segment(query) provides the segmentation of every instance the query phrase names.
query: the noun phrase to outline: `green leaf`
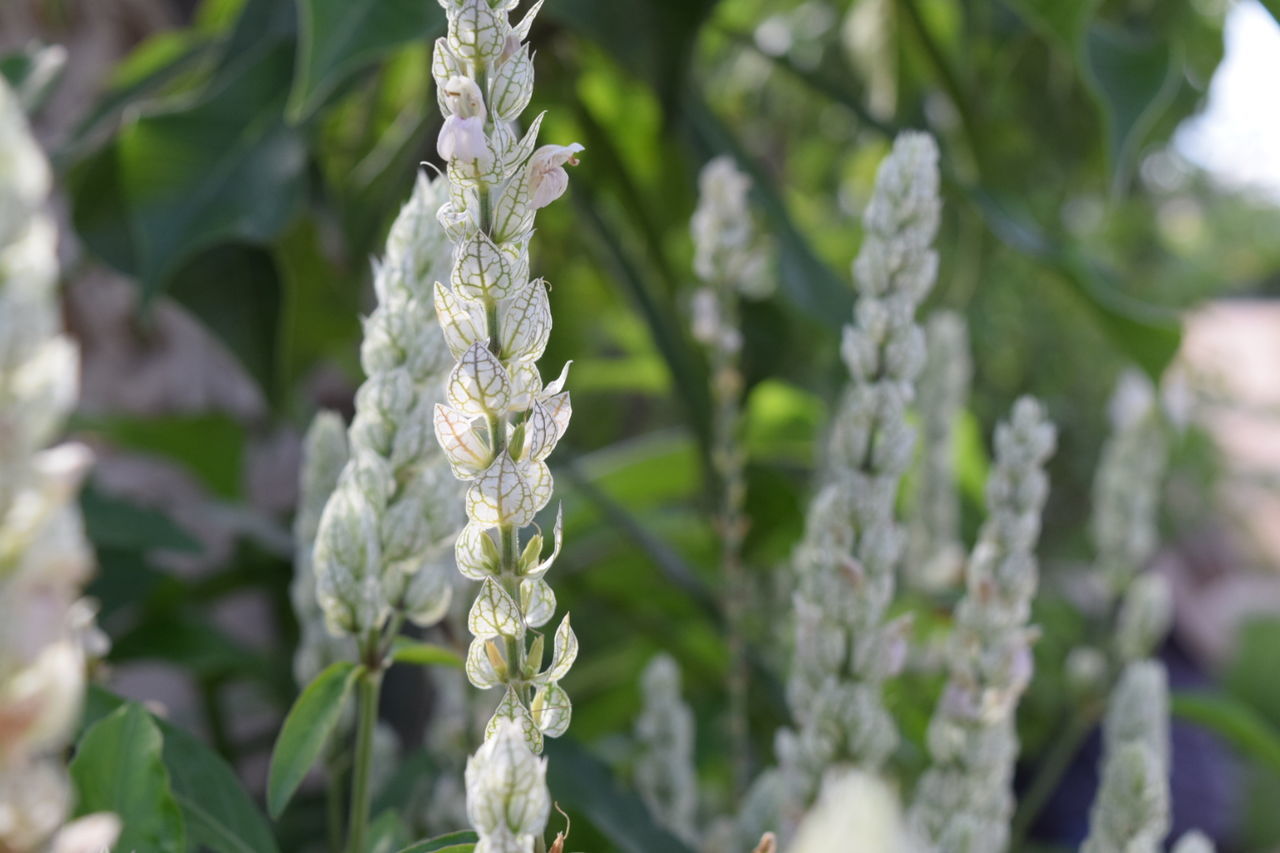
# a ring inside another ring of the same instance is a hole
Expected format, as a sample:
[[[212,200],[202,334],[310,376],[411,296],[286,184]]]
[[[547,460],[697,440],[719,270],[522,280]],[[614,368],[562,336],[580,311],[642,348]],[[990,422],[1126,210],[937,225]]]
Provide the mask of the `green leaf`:
[[[123,828],[115,849],[180,853],[185,849],[185,830],[183,816],[171,790],[169,774],[162,757],[163,739],[160,731],[148,713],[137,703],[128,703],[89,728],[78,742],[70,773],[76,792],[77,816],[98,812],[112,812],[121,818]]]
[[[548,758],[548,782],[556,797],[586,814],[596,828],[612,842],[614,849],[628,853],[651,853],[656,850],[665,853],[692,853],[689,847],[656,823],[638,796],[620,785],[607,766],[571,738],[548,739],[544,750]]]
[[[413,641],[405,637],[398,637],[393,646],[392,657],[394,662],[422,666],[446,666],[460,669],[463,662],[456,652],[446,647],[435,644]]]
[[[1228,694],[1216,692],[1178,692],[1171,697],[1171,710],[1174,716],[1211,730],[1233,745],[1241,755],[1260,762],[1280,775],[1280,732],[1249,706]]]
[[[1043,36],[1074,55],[1083,36],[1086,26],[1099,0],[1075,0],[1069,3],[1058,0],[1005,0],[1011,8],[1030,26]]]
[[[399,853],[470,853],[479,839],[473,831],[466,830],[447,834],[403,848]]]
[[[297,0],[299,20],[299,47],[294,76],[287,109],[289,120],[299,122],[308,118],[341,83],[354,72],[374,62],[405,43],[425,39],[437,32],[443,32],[444,14],[438,4],[413,0]]]
[[[1262,6],[1276,19],[1277,23],[1280,23],[1280,0],[1261,0]]]
[[[340,718],[344,704],[356,680],[365,669],[352,661],[339,661],[328,666],[302,692],[288,713],[277,739],[270,762],[267,796],[270,815],[278,818],[307,773],[318,759],[330,735]]]
[[[231,66],[209,94],[193,102],[183,102],[136,118],[122,129],[115,142],[84,164],[72,179],[76,226],[90,247],[107,261],[139,279],[146,300],[166,289],[185,262],[200,251],[226,242],[268,242],[278,235],[300,207],[306,195],[306,147],[298,131],[283,124],[282,109],[292,63],[292,49],[285,44]]]
[[[146,551],[157,549],[192,553],[201,551],[201,545],[162,512],[134,504],[116,497],[109,497],[90,485],[80,492],[80,505],[88,538],[96,547]]]
[[[284,300],[284,288],[280,272],[271,253],[259,247],[231,244],[212,248],[192,257],[174,277],[170,295],[195,315],[205,326],[225,343],[269,399],[275,399],[279,386],[279,341]]]
[[[1119,191],[1126,184],[1143,139],[1163,110],[1172,102],[1178,88],[1179,70],[1170,41],[1159,37],[1139,38],[1111,26],[1096,23],[1088,29],[1083,46],[1082,69],[1090,90],[1101,111],[1106,132],[1113,190]]]
[[[167,458],[182,465],[218,497],[234,499],[240,495],[245,435],[242,427],[225,415],[178,415],[165,417],[76,418],[74,428],[95,433],[120,448]]]
[[[266,819],[245,790],[232,768],[199,739],[168,723],[153,717],[163,736],[163,759],[169,773],[172,790],[185,820],[189,845],[196,849],[207,848],[218,853],[279,853]],[[122,698],[92,685],[87,695],[84,717],[88,725],[127,704]]]

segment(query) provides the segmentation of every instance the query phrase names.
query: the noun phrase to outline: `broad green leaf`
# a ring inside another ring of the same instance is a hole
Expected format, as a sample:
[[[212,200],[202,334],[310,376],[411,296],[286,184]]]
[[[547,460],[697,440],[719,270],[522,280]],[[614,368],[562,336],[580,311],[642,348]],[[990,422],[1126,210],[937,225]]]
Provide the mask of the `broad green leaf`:
[[[139,279],[146,300],[166,289],[183,264],[200,251],[227,242],[264,242],[274,239],[301,206],[306,190],[306,147],[298,131],[283,124],[282,108],[292,63],[291,48],[286,44],[234,65],[201,100],[176,103],[162,110],[139,116],[123,128],[115,141],[76,170],[72,180],[76,226],[92,250],[105,260]]]
[[[426,39],[434,33],[444,31],[444,14],[438,4],[413,0],[296,0],[299,20],[299,47],[293,81],[288,103],[288,117],[295,122],[308,118],[347,77],[407,42]]]
[[[1121,190],[1126,183],[1143,139],[1163,110],[1168,107],[1176,93],[1179,79],[1179,63],[1174,61],[1174,50],[1165,39],[1154,36],[1139,38],[1108,25],[1094,24],[1089,28],[1084,41],[1082,69],[1090,90],[1102,113],[1106,131],[1113,190]]]
[[[691,853],[690,848],[658,825],[637,795],[620,784],[607,766],[571,738],[548,739],[544,750],[548,758],[548,782],[557,799],[584,813],[596,828],[612,842],[614,849],[628,853]]]
[[[269,813],[274,817],[279,817],[299,785],[320,756],[329,736],[339,721],[347,697],[360,674],[364,671],[362,666],[350,661],[339,661],[328,666],[302,692],[287,715],[274,747],[269,770],[267,797]]]
[[[1259,616],[1246,620],[1236,632],[1233,657],[1222,678],[1222,682],[1228,691],[1256,710],[1273,725],[1280,726],[1280,681],[1273,677],[1276,655],[1280,647],[1280,618]]]
[[[183,466],[200,480],[204,486],[221,498],[236,498],[240,494],[245,435],[242,427],[224,415],[176,415],[162,417],[140,418],[126,417],[76,418],[75,428],[96,434],[117,447],[169,459]]]
[[[478,841],[478,837],[473,831],[467,830],[447,834],[403,848],[399,853],[470,853]]]
[[[320,361],[347,363],[353,371],[359,368],[355,360],[360,332],[360,289],[353,284],[364,271],[354,272],[326,254],[325,243],[315,222],[303,218],[277,242],[275,256],[284,284],[284,300],[279,339],[281,382],[282,388],[291,388]]]
[[[163,759],[170,776],[170,784],[185,821],[188,843],[195,848],[206,848],[217,853],[279,853],[266,818],[246,791],[233,769],[198,738],[166,722],[152,717],[163,736]],[[87,726],[127,704],[122,698],[93,685],[87,694],[84,718]]]
[[[1276,773],[1280,773],[1280,731],[1249,706],[1228,694],[1219,692],[1177,692],[1171,698],[1171,712],[1176,717],[1209,729],[1230,743],[1241,755],[1264,764]]]
[[[272,254],[262,248],[237,244],[215,246],[194,256],[177,272],[169,294],[193,314],[229,348],[269,399],[275,399],[279,386],[280,336],[284,302],[284,283]]]
[[[162,758],[163,740],[161,732],[147,712],[137,703],[128,703],[89,728],[80,739],[69,769],[76,792],[77,815],[110,811],[120,817],[123,826],[115,849],[179,853],[185,849],[185,830],[183,816],[171,790],[169,773]]]
[[[436,644],[414,641],[404,637],[399,637],[393,646],[392,657],[394,662],[422,666],[444,666],[460,668],[463,662],[455,651]]]
[[[1009,6],[1031,27],[1043,36],[1065,49],[1074,56],[1089,20],[1099,0],[1074,0],[1068,3],[1057,0],[1007,0]]]
[[[122,498],[107,496],[91,485],[80,492],[80,505],[88,538],[97,547],[140,550],[162,549],[171,551],[196,552],[201,551],[201,545],[162,512],[134,504]]]

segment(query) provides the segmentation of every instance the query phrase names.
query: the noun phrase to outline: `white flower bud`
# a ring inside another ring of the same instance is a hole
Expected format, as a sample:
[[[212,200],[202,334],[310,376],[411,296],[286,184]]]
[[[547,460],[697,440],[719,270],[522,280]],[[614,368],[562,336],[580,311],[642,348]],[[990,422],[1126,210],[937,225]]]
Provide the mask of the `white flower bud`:
[[[447,161],[454,160],[485,163],[490,157],[488,142],[484,130],[484,120],[481,116],[465,117],[451,115],[445,119],[437,138],[437,150],[441,158]]]
[[[531,282],[516,294],[502,301],[499,305],[500,350],[504,361],[535,361],[541,357],[549,340],[551,328],[551,312],[545,282],[539,279]]]
[[[471,521],[488,526],[510,525],[520,527],[529,524],[540,507],[537,504],[538,497],[520,467],[505,451],[474,481],[466,496],[467,516]]]
[[[494,114],[497,119],[503,121],[512,121],[520,115],[528,105],[533,91],[533,68],[531,55],[527,49],[521,49],[517,43],[511,52],[505,56],[494,72],[490,85],[490,91]]]
[[[537,757],[528,747],[519,723],[505,719],[466,764],[467,813],[483,844],[495,851],[529,851],[534,838],[543,834],[550,810],[550,795],[545,781],[546,761]]]
[[[1174,846],[1172,853],[1214,853],[1215,849],[1212,841],[1201,832],[1193,830],[1183,835]]]
[[[460,413],[469,417],[504,414],[511,405],[511,382],[506,368],[489,350],[483,343],[475,343],[460,358],[450,374],[446,388],[449,404]]]
[[[696,842],[698,791],[693,753],[694,743],[694,715],[681,696],[679,666],[668,655],[657,655],[646,667],[641,677],[642,711],[636,722],[635,735],[641,751],[636,763],[635,774],[636,785],[651,814],[681,839],[692,845]]]
[[[563,195],[568,185],[568,177],[564,165],[577,166],[579,162],[576,155],[584,150],[584,146],[574,142],[568,146],[546,145],[540,148],[532,155],[527,170],[527,178],[532,208],[539,209],[545,207]]]
[[[566,692],[558,684],[553,683],[538,686],[531,703],[531,713],[535,724],[544,735],[551,737],[558,737],[566,732],[571,721],[572,704]]]

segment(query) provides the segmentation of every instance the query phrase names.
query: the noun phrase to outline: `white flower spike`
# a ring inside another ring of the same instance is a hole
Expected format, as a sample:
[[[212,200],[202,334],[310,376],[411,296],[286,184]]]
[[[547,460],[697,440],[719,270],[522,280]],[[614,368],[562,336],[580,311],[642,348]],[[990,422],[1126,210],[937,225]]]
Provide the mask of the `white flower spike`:
[[[536,753],[544,737],[562,734],[572,718],[569,697],[560,685],[578,650],[566,616],[556,633],[551,664],[542,670],[543,628],[555,617],[556,597],[545,576],[559,550],[561,525],[556,523],[553,552],[544,559],[542,534],[525,530],[552,498],[554,482],[546,460],[566,430],[571,409],[562,379],[545,386],[536,364],[548,345],[552,321],[546,285],[530,277],[529,244],[536,212],[563,195],[569,182],[565,166],[577,164],[580,144],[536,146],[541,116],[520,136],[516,125],[533,92],[533,62],[525,41],[538,3],[514,27],[507,16],[517,3],[491,3],[487,0],[440,0],[448,16],[448,35],[436,43],[432,67],[445,120],[439,139],[440,154],[447,162],[452,191],[439,207],[438,220],[456,243],[452,269],[438,277],[433,297],[446,348],[455,360],[446,384],[446,403],[432,412],[435,433],[454,476],[466,483],[465,511],[468,521],[453,550],[462,576],[483,582],[467,621],[474,636],[466,664],[467,677],[478,689],[506,686],[482,747],[467,770],[468,811],[480,838],[477,851],[529,851],[546,822],[546,786],[509,786],[498,796],[480,781],[493,777],[499,759],[514,768],[512,730]],[[520,812],[520,821],[495,818],[500,813]]]

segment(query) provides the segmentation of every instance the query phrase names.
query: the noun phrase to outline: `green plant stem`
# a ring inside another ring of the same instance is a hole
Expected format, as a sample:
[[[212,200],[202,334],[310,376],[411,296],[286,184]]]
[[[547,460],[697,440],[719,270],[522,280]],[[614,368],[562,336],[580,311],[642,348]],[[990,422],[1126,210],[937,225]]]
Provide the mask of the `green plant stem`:
[[[1083,708],[1072,719],[1061,736],[1057,738],[1044,760],[1040,762],[1030,784],[1021,798],[1012,824],[1010,849],[1020,849],[1022,842],[1052,795],[1082,744],[1097,721],[1098,712]]]
[[[327,780],[326,793],[326,820],[328,848],[332,853],[338,853],[341,849],[343,834],[342,815],[343,793],[342,774],[336,762],[331,759],[326,769]]]
[[[374,735],[378,712],[378,703],[383,673],[380,659],[377,667],[370,667],[359,677],[357,707],[357,736],[351,800],[347,853],[365,853],[367,828],[369,821],[372,795],[371,784]]]

